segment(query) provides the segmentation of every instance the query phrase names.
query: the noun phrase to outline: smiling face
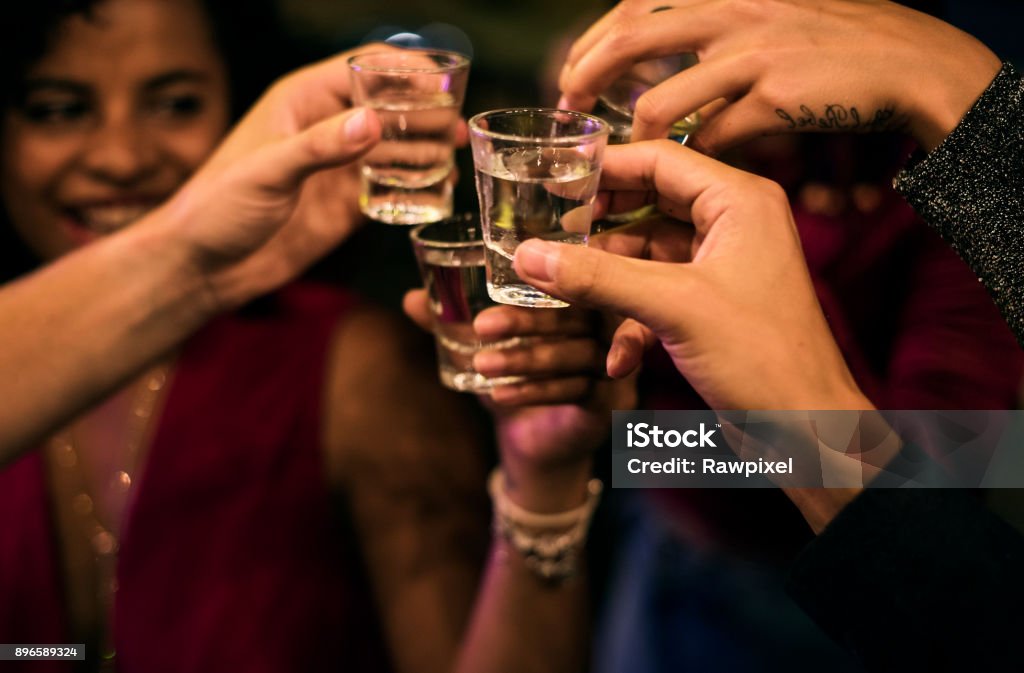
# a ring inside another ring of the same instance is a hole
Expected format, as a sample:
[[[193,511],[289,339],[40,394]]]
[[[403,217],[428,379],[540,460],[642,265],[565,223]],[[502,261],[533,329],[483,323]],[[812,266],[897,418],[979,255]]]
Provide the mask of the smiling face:
[[[206,158],[227,129],[229,114],[225,65],[214,43],[205,13],[197,0],[103,0],[89,17],[74,15],[60,25],[48,52],[26,72],[23,92],[3,114],[0,141],[0,195],[15,230],[41,258],[50,260],[130,223],[171,195]]]

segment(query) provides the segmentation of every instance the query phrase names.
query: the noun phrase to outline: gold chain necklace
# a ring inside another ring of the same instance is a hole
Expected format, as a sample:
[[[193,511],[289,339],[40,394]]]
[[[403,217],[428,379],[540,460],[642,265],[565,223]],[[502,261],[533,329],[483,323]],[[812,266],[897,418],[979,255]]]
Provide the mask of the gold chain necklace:
[[[106,523],[102,522],[97,512],[96,494],[90,492],[73,432],[70,428],[54,437],[50,443],[57,466],[67,475],[74,486],[71,508],[94,557],[97,582],[97,598],[101,616],[105,622],[101,638],[101,662],[104,669],[112,669],[115,655],[112,633],[114,597],[118,589],[116,575],[120,537],[129,495],[133,485],[133,473],[138,465],[140,449],[146,438],[159,395],[166,383],[170,367],[163,364],[149,373],[136,393],[132,403],[123,462],[112,474],[107,486],[108,495],[114,495],[121,506],[110,513],[113,520]]]

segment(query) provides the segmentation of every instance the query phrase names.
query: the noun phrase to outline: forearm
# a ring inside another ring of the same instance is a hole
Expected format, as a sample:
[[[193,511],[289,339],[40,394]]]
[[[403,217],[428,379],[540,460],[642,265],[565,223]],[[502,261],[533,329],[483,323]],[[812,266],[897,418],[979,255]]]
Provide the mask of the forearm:
[[[0,292],[0,318],[4,327],[0,335],[0,385],[0,463],[7,462],[174,347],[210,315],[201,279],[190,272],[183,249],[164,233],[173,228],[159,211],[131,229],[95,243],[3,288]]]
[[[527,565],[522,553],[499,534],[495,533],[484,576],[456,669],[461,673],[515,670],[525,672],[584,671],[589,654],[589,615],[587,586],[582,554],[575,575],[563,580],[545,580]],[[541,479],[525,479],[521,472],[505,481],[505,496],[521,508],[541,514],[573,510],[586,501],[591,466],[587,464],[565,469]],[[507,478],[516,472],[515,466],[508,465],[504,470]]]
[[[582,567],[579,575],[559,583],[549,583],[537,577],[526,567],[521,555],[503,540],[496,540],[492,546],[485,575],[456,669],[461,673],[514,670],[523,672],[584,671],[589,651],[589,632],[586,582]]]
[[[819,534],[864,490],[863,485],[868,483],[884,466],[884,457],[898,454],[899,442],[882,416],[874,411],[874,405],[855,388],[844,389],[817,404],[820,408],[837,410],[841,413],[831,422],[827,413],[814,425],[810,435],[805,438],[803,450],[816,454],[825,446],[831,447],[835,453],[821,453],[822,470],[827,471],[835,478],[848,483],[846,487],[813,488],[795,487],[781,482],[782,490],[798,509],[815,534]],[[842,420],[857,412],[862,412],[857,433],[852,436]],[[870,457],[859,464],[850,461],[861,455]],[[847,445],[855,436],[861,446]],[[828,455],[836,459],[829,463],[824,460]]]

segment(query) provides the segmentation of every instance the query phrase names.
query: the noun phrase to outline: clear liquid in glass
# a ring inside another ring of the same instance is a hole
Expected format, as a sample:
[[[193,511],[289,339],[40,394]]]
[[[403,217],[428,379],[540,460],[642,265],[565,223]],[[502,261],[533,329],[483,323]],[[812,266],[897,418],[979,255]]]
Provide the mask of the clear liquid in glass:
[[[493,155],[490,166],[477,166],[476,175],[486,246],[487,289],[491,298],[500,303],[536,307],[566,307],[566,303],[538,290],[520,279],[513,268],[514,253],[520,243],[531,238],[585,245],[589,237],[593,204],[599,181],[599,174],[592,161],[572,148],[528,148],[504,150]]]
[[[390,224],[416,224],[441,220],[452,215],[452,184],[449,178],[452,171],[456,127],[459,117],[459,105],[449,93],[435,94],[396,94],[372,99],[366,104],[378,114],[382,127],[382,138],[379,144],[364,157],[362,164],[363,187],[360,199],[361,210],[370,218]]]
[[[473,356],[483,348],[509,348],[520,344],[522,340],[517,338],[494,342],[482,342],[472,328],[472,321],[479,312],[494,305],[487,292],[483,245],[466,249],[444,250],[424,250],[421,262],[431,310],[435,318],[435,333],[440,379],[444,385],[459,391],[480,392],[497,385],[504,385],[521,381],[524,377],[514,376],[488,379],[473,368]]]

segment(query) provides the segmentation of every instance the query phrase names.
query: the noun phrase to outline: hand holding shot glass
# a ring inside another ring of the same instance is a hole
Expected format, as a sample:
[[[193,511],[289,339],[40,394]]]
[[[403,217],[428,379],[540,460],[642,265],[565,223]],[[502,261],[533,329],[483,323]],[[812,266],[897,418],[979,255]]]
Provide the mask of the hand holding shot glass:
[[[684,53],[635,63],[607,87],[598,97],[594,113],[609,123],[612,129],[608,144],[618,145],[630,143],[632,139],[632,128],[637,104],[641,97],[656,86],[699,62],[696,54]],[[631,211],[609,214],[595,226],[595,234],[618,226],[638,221],[655,214],[658,209],[651,203]],[[668,138],[684,146],[700,124],[700,112],[694,112],[673,124],[668,133]]]
[[[540,291],[519,279],[513,267],[515,251],[521,242],[533,238],[585,246],[590,234],[594,202],[599,182],[601,164],[610,129],[607,123],[597,117],[577,112],[539,108],[493,110],[474,116],[469,124],[485,247],[485,263],[488,295],[497,302],[528,307],[564,307],[569,305]]]
[[[696,54],[684,53],[636,63],[607,87],[598,97],[598,106],[594,113],[609,122],[613,129],[609,144],[624,144],[632,141],[632,127],[638,101],[647,92],[685,69],[699,63]],[[685,145],[691,135],[699,127],[700,115],[697,111],[674,122],[668,133],[668,138]]]
[[[473,330],[473,320],[482,311],[497,304],[488,297],[484,265],[484,246],[478,217],[472,214],[463,214],[435,223],[426,223],[415,228],[410,235],[428,297],[432,326],[436,342],[440,381],[447,387],[463,392],[483,392],[493,387],[522,381],[523,377],[514,376],[491,379],[477,372],[473,365],[474,356],[483,348],[502,349],[519,345],[522,340],[517,337],[496,341],[483,341]]]
[[[605,348],[598,342],[599,324],[595,313],[581,309],[541,310],[496,304],[487,294],[484,266],[484,246],[477,214],[461,214],[441,222],[419,225],[410,233],[425,287],[406,296],[406,312],[421,326],[434,332],[438,361],[439,378],[446,387],[463,392],[487,394],[498,404],[535,404],[561,402],[586,395],[592,378],[602,374]]]
[[[452,214],[453,190],[454,147],[469,71],[469,58],[453,52],[417,49],[393,49],[385,51],[362,53],[349,59],[354,104],[370,107],[377,113],[382,125],[382,141],[361,161],[362,183],[359,208],[369,217],[385,223],[407,225],[439,221]]]

